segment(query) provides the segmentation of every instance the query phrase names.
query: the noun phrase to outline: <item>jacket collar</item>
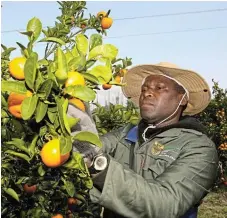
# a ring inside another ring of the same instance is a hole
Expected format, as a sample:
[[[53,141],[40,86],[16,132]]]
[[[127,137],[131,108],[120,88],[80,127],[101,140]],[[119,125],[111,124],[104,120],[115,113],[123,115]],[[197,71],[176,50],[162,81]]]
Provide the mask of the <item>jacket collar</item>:
[[[135,127],[131,128],[127,134],[125,139],[133,143],[136,143],[138,140],[138,126],[133,126]]]

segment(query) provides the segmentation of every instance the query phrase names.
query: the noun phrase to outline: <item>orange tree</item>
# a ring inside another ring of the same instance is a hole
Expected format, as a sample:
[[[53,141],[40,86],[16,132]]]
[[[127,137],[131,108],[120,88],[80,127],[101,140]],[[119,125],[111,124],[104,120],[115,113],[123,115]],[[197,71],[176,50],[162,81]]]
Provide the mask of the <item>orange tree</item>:
[[[209,136],[214,142],[216,144],[220,159],[220,169],[219,177],[217,183],[218,186],[222,184],[227,185],[227,90],[221,89],[218,85],[218,83],[213,80],[213,88],[212,86],[213,92],[213,96],[211,101],[207,108],[201,113],[200,114],[196,116],[207,128],[208,134]]]
[[[17,41],[17,44],[21,50],[21,57],[10,60],[11,52],[16,48],[8,48],[2,45],[2,65],[1,98],[2,104],[1,111],[2,115],[1,119],[2,147],[1,145],[2,167],[1,183],[2,191],[2,217],[94,217],[99,215],[99,208],[91,203],[89,196],[89,191],[92,187],[92,180],[80,154],[73,151],[73,143],[80,141],[87,141],[98,146],[102,146],[98,136],[90,132],[80,132],[73,136],[70,128],[78,123],[80,117],[73,118],[66,115],[69,101],[82,110],[96,98],[96,92],[103,84],[116,85],[124,85],[115,79],[131,63],[130,59],[117,58],[118,50],[114,45],[102,43],[102,34],[106,34],[106,30],[101,25],[103,17],[109,17],[110,11],[103,16],[92,15],[88,18],[84,17],[86,2],[60,2],[61,15],[57,17],[54,27],[43,29],[41,21],[37,18],[32,18],[27,25],[27,32],[21,32],[29,38],[26,46]],[[34,51],[36,43],[47,43],[43,58]],[[97,31],[88,37],[87,30]],[[40,38],[43,31],[44,38]]]

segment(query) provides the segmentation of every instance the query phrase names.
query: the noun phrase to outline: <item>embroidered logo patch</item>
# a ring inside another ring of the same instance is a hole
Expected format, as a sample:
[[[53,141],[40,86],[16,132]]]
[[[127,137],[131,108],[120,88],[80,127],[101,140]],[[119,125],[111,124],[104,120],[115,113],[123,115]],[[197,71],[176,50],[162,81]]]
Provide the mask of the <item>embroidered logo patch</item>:
[[[164,145],[163,145],[156,141],[157,142],[154,142],[153,146],[151,148],[151,153],[154,155],[159,155],[164,149]]]

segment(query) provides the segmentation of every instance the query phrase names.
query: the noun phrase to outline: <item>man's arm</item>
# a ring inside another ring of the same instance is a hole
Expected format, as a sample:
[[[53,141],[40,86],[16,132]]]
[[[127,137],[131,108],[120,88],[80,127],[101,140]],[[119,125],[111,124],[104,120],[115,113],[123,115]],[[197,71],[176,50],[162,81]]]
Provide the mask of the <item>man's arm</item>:
[[[165,170],[165,172],[153,180],[147,181],[141,176],[131,171],[125,170],[122,165],[111,158],[104,182],[103,190],[99,198],[97,192],[93,197],[91,191],[91,197],[96,200],[103,206],[125,217],[135,218],[146,217],[158,218],[162,217],[175,218],[184,215],[186,211],[200,201],[200,200],[208,191],[211,188],[216,176],[218,163],[217,151],[211,141],[207,140],[207,144],[196,142],[189,144],[181,153],[179,158]]]

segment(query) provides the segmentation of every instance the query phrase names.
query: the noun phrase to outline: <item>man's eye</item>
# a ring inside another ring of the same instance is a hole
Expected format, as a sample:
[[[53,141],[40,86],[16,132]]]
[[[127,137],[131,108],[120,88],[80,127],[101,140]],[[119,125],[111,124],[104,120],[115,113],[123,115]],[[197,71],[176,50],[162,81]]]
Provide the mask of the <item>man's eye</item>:
[[[147,89],[148,88],[144,87],[140,90],[143,92],[147,90]]]
[[[160,90],[165,89],[165,87],[163,86],[157,86],[157,89]]]

